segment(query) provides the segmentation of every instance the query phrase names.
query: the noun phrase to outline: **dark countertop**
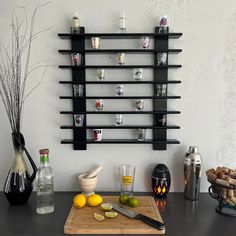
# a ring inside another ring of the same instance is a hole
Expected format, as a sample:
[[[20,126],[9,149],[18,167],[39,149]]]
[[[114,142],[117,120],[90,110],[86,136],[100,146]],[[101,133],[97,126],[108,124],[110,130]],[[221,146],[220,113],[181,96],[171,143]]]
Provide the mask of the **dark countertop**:
[[[166,225],[166,236],[230,236],[236,234],[236,218],[223,216],[216,213],[214,209],[217,202],[206,193],[201,194],[198,202],[185,201],[182,193],[169,193],[166,202],[159,202],[158,205],[160,205],[159,209]],[[63,230],[64,225],[71,206],[72,197],[76,194],[72,192],[57,192],[55,195],[56,206],[54,214],[45,216],[40,216],[35,213],[35,193],[32,194],[28,203],[23,206],[10,206],[7,201],[2,191],[0,194],[0,235],[3,236],[21,235],[28,236],[57,236],[64,235]]]

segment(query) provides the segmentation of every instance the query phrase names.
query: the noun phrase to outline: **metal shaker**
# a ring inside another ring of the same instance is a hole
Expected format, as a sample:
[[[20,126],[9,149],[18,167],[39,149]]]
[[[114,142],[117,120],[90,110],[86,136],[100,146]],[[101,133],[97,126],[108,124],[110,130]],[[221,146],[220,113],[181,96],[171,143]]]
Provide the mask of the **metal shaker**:
[[[198,152],[198,148],[194,146],[189,146],[189,151],[186,155],[184,159],[184,176],[185,186],[184,193],[185,199],[191,200],[195,201],[199,199],[200,185],[201,178],[202,160],[200,153]]]

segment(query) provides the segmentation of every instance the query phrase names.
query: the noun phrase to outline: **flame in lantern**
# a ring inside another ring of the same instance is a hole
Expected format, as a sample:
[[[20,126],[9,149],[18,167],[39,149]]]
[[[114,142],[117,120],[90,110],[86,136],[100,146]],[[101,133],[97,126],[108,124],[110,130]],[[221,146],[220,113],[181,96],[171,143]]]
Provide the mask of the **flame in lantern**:
[[[166,189],[165,185],[162,189],[162,190],[163,195],[166,191]]]

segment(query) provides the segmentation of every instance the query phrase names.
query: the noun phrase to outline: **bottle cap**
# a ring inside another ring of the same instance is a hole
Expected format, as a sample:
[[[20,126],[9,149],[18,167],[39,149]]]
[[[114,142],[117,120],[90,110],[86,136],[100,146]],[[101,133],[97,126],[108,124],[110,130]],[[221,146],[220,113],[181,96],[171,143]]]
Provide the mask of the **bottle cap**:
[[[39,152],[41,155],[48,155],[49,153],[49,149],[40,149]]]

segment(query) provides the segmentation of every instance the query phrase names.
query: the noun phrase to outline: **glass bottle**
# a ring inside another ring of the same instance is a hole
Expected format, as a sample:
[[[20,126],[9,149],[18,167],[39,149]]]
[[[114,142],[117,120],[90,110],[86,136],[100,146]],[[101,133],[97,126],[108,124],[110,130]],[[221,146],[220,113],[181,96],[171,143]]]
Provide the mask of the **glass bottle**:
[[[39,214],[49,214],[54,212],[54,196],[53,179],[53,175],[51,167],[49,165],[49,156],[48,158],[49,150],[47,149],[42,149],[39,151],[40,155],[40,163],[41,163],[36,175],[37,179],[37,203],[36,212]]]

